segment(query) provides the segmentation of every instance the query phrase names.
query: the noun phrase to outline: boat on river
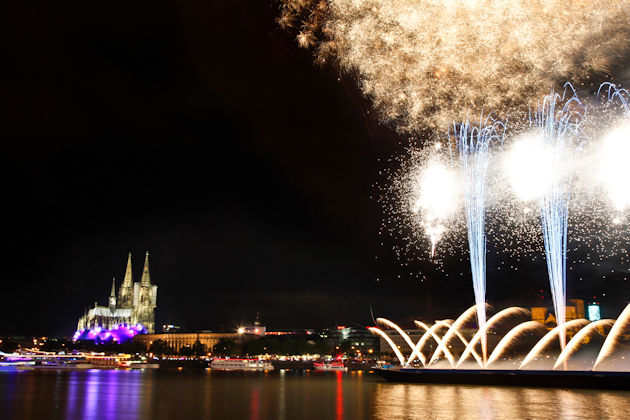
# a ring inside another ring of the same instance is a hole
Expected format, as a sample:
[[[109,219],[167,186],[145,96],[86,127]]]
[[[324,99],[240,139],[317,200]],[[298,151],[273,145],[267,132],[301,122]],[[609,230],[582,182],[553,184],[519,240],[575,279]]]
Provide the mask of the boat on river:
[[[245,370],[249,371],[254,370],[273,370],[274,368],[271,362],[267,360],[255,359],[227,358],[214,358],[210,364],[210,369],[221,370]]]
[[[313,363],[314,369],[318,371],[346,371],[349,369],[345,366],[343,361],[331,361],[329,362],[317,362]]]

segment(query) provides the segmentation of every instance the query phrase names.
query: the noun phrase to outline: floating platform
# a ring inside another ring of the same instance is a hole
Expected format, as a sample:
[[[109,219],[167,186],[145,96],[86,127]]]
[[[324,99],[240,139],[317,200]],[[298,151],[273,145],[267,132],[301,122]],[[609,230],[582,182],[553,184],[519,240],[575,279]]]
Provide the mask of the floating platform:
[[[602,389],[630,390],[630,372],[557,371],[539,370],[497,370],[467,369],[442,369],[400,368],[396,367],[387,369],[377,369],[376,372],[385,379],[391,382],[407,382],[431,384],[454,384],[508,386],[559,388]]]

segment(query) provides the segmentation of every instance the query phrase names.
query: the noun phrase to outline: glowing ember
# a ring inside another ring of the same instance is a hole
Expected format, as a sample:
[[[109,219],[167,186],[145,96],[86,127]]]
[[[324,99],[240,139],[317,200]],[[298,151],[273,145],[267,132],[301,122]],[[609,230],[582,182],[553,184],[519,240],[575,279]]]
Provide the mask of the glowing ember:
[[[630,122],[627,121],[613,129],[605,138],[601,147],[599,174],[600,179],[608,195],[616,210],[620,211],[625,209],[630,203],[630,184],[627,179],[630,179],[630,168],[627,161],[630,154]]]
[[[414,203],[412,209],[414,213],[420,213],[423,221],[424,228],[431,241],[431,257],[434,257],[436,245],[441,238],[446,229],[445,222],[454,214],[458,207],[458,184],[455,172],[439,161],[433,161],[427,166],[417,178],[417,184],[415,189],[417,192],[417,198]]]

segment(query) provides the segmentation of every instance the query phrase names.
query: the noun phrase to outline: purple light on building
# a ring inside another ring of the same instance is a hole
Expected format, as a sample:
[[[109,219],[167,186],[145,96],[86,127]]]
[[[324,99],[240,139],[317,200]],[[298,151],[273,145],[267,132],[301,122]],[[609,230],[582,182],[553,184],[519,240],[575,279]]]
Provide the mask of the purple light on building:
[[[73,341],[93,341],[99,344],[103,343],[108,344],[113,342],[122,343],[132,340],[135,335],[140,334],[146,334],[147,332],[146,328],[140,324],[138,324],[131,326],[123,323],[112,329],[108,330],[98,327],[91,329],[84,329],[76,331],[73,337]]]

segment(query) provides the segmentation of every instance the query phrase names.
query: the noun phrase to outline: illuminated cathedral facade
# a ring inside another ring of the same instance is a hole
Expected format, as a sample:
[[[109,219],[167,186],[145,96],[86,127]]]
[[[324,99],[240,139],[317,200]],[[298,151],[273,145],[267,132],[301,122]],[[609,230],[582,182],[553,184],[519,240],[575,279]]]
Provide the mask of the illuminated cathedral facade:
[[[155,333],[155,310],[157,302],[157,286],[151,283],[149,267],[149,255],[147,251],[140,282],[133,282],[131,253],[129,253],[125,275],[117,295],[115,288],[115,279],[113,280],[108,306],[99,306],[95,303],[93,308],[85,310],[84,315],[78,319],[77,331],[88,330],[113,330],[123,323],[131,326],[142,325],[148,333]]]

